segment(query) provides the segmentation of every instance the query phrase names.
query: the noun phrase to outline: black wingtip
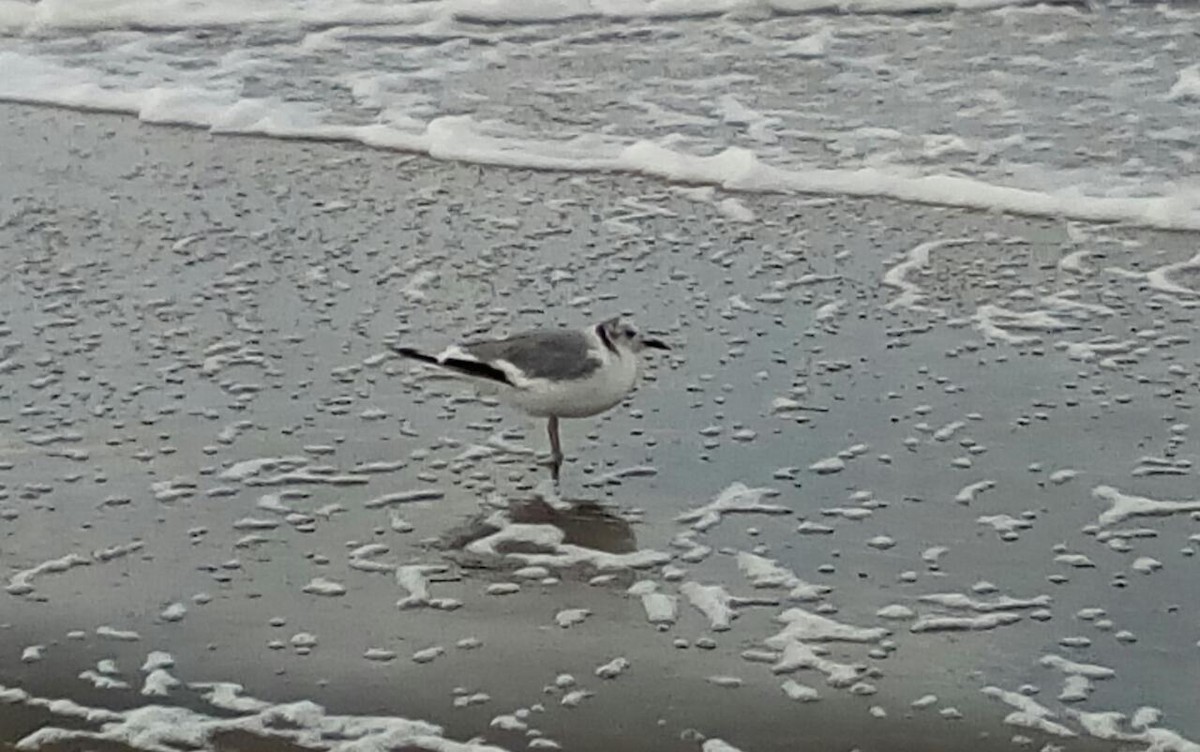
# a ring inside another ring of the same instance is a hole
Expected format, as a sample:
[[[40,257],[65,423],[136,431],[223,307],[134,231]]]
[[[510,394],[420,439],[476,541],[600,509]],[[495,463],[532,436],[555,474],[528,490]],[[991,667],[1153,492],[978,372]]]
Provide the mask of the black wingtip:
[[[398,355],[436,366],[465,375],[480,378],[509,386],[513,385],[507,374],[502,370],[486,363],[452,357],[442,360],[407,346],[389,345],[390,349]]]
[[[455,358],[447,358],[443,361],[436,361],[442,366],[470,376],[484,379],[509,386],[513,386],[512,382],[504,371],[489,364],[470,360]]]
[[[438,360],[434,357],[421,352],[413,348],[404,346],[393,345],[389,345],[391,350],[400,356],[432,364],[438,364]]]

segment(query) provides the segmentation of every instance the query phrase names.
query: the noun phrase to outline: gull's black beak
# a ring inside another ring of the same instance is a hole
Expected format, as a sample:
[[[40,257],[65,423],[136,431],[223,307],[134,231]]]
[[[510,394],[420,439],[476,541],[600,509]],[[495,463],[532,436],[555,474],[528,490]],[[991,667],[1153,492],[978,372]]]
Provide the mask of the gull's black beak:
[[[643,338],[642,343],[644,347],[662,350],[671,350],[670,346],[661,340],[653,338]]]

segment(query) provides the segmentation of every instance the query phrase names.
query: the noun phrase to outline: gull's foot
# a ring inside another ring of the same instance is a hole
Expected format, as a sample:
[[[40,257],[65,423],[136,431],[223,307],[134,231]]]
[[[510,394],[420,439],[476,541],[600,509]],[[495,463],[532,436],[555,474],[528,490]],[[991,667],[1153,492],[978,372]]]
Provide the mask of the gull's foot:
[[[544,460],[539,460],[538,464],[549,468],[552,479],[556,485],[560,482],[561,469],[564,459],[563,455],[552,455]]]

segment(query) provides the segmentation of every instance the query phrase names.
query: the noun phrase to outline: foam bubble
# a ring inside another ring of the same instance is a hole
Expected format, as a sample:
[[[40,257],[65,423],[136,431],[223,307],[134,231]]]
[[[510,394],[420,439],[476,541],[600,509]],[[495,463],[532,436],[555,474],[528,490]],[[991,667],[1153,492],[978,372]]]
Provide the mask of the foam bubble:
[[[726,590],[720,585],[705,585],[695,582],[685,582],[680,587],[680,591],[696,609],[705,615],[710,620],[710,628],[715,631],[724,631],[731,628],[731,622],[735,615],[732,605],[732,598]]]
[[[795,606],[780,614],[776,619],[785,625],[781,631],[766,640],[766,644],[771,647],[782,648],[794,641],[811,642],[809,641],[876,642],[890,634],[888,629],[880,627],[858,627],[838,622]]]
[[[1007,691],[991,685],[980,690],[985,694],[1017,709],[1005,717],[1005,723],[1035,730],[1061,737],[1076,737],[1077,733],[1064,725],[1055,721],[1057,715],[1053,712],[1033,699],[1023,694]]]
[[[708,530],[720,522],[724,515],[734,513],[791,514],[791,510],[781,505],[766,503],[762,499],[778,495],[776,490],[768,488],[750,488],[739,482],[735,482],[722,491],[712,502],[676,517],[679,522],[691,522],[693,529],[700,531]]]
[[[1002,612],[989,613],[974,617],[926,616],[920,618],[910,626],[910,631],[916,633],[946,631],[990,630],[999,627],[1013,624],[1021,620],[1021,615],[1017,613],[1001,611]]]
[[[19,741],[16,748],[27,751],[70,742],[109,742],[147,751],[212,746],[219,734],[249,731],[268,739],[276,739],[319,750],[333,750],[351,742],[365,748],[407,746],[451,752],[505,752],[501,748],[479,742],[460,742],[445,738],[441,726],[395,716],[358,716],[333,714],[312,701],[273,703],[246,696],[239,684],[210,682],[191,684],[218,713],[172,705],[145,705],[120,712],[80,705],[70,700],[41,698],[0,686],[0,699],[44,708],[57,715],[76,720],[71,729],[47,724]],[[79,721],[100,725],[99,731],[78,727]]]
[[[1098,486],[1092,490],[1092,496],[1098,501],[1107,501],[1111,507],[1100,515],[1097,522],[1102,527],[1108,527],[1134,517],[1160,517],[1191,512],[1200,512],[1200,500],[1165,501],[1126,494],[1110,486]]]

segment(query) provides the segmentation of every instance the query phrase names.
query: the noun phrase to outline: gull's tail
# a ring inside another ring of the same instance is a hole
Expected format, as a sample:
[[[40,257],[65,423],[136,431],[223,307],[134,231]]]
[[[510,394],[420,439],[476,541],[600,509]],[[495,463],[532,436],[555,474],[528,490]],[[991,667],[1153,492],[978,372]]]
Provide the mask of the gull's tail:
[[[392,345],[391,349],[401,356],[437,366],[460,375],[471,377],[509,386],[515,386],[506,373],[501,369],[484,362],[458,357],[444,357],[440,358],[426,354],[410,347]]]

